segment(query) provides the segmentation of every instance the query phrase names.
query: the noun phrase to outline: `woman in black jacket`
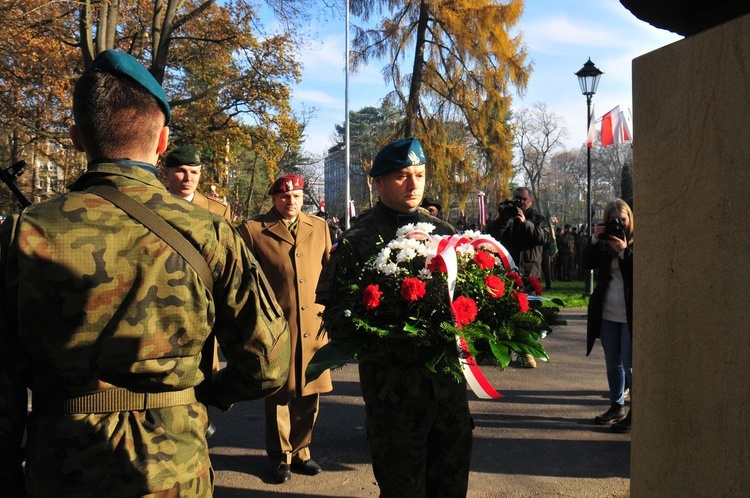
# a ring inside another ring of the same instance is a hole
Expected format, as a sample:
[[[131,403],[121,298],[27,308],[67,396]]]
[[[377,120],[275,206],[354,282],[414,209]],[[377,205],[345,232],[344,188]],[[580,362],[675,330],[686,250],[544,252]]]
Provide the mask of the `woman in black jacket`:
[[[616,199],[605,206],[603,221],[594,226],[591,241],[584,250],[582,261],[585,268],[597,270],[597,284],[589,300],[587,331],[587,355],[591,353],[596,337],[600,338],[604,350],[611,405],[606,412],[595,417],[596,422],[602,424],[612,424],[612,430],[619,432],[630,432],[631,412],[625,409],[625,390],[630,388],[632,398],[632,315],[633,253],[633,214],[628,204],[620,199]]]

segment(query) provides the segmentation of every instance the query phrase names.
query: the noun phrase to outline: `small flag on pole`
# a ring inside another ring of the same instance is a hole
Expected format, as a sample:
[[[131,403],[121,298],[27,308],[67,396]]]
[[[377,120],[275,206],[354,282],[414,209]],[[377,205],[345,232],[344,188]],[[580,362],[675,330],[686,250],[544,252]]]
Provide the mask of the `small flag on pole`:
[[[594,107],[592,106],[589,122],[588,132],[587,137],[586,144],[588,148],[593,148],[596,140],[596,132]]]
[[[601,134],[601,140],[602,146],[606,146],[623,143],[631,142],[632,139],[624,113],[618,105],[602,117]]]
[[[486,224],[485,200],[485,193],[480,191],[477,195],[478,197],[478,205],[479,213],[478,220],[480,227]]]
[[[354,200],[350,200],[349,207],[349,217],[350,219],[356,216],[355,204]]]

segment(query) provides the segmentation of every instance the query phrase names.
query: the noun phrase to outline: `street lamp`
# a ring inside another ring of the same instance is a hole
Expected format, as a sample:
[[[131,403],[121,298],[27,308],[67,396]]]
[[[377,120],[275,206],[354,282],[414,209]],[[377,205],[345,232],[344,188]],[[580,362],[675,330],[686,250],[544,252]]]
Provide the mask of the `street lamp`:
[[[582,94],[586,96],[587,110],[586,126],[588,131],[591,117],[591,103],[592,97],[596,92],[600,78],[603,72],[599,70],[589,58],[588,60],[579,71],[575,73],[578,78]],[[591,194],[591,148],[587,146],[587,229],[590,238],[592,231]],[[593,270],[587,270],[584,275],[585,283],[584,297],[590,296],[593,289]]]

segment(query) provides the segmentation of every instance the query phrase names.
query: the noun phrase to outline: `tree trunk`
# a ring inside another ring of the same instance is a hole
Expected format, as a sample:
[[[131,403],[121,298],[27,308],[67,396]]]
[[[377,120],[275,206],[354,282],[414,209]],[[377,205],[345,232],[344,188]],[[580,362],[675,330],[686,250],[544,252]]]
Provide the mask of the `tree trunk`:
[[[404,131],[404,136],[409,137],[413,136],[416,126],[420,103],[420,95],[423,78],[423,73],[425,64],[424,55],[427,25],[428,25],[430,10],[430,3],[423,0],[420,4],[420,13],[417,28],[417,36],[415,48],[415,55],[406,112],[406,117]]]

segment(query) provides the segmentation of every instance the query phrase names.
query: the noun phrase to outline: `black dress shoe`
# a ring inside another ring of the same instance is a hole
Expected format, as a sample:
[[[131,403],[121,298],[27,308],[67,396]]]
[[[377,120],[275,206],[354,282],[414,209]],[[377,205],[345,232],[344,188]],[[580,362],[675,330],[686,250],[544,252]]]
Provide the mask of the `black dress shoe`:
[[[309,459],[303,462],[292,462],[292,469],[296,472],[312,476],[316,475],[322,472],[322,468],[313,459]]]
[[[626,416],[625,406],[617,403],[613,403],[609,409],[604,414],[596,416],[595,419],[596,423],[606,425],[623,420]]]
[[[290,466],[284,463],[282,463],[277,466],[271,469],[271,473],[274,480],[277,484],[282,484],[288,482],[291,478],[291,473]]]

